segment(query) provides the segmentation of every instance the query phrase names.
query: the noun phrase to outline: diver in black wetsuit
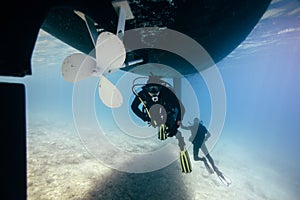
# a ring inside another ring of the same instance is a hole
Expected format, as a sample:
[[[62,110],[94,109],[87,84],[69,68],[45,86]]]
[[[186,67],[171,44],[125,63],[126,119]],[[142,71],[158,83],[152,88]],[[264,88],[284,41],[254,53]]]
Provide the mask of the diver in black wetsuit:
[[[198,154],[199,154],[200,147],[202,151],[209,161],[213,167],[215,166],[214,162],[210,155],[204,142],[208,139],[211,135],[204,125],[203,124],[198,118],[195,118],[193,124],[189,126],[185,126],[182,124],[181,123],[181,128],[188,130],[190,130],[192,135],[191,136],[189,139],[192,143],[193,145],[193,152],[194,160],[196,161],[200,160],[205,162],[203,163],[207,163],[206,158],[200,158]]]
[[[132,111],[140,118],[144,121],[150,123],[154,127],[159,127],[159,125],[164,124],[166,125],[166,130],[168,138],[176,135],[181,123],[182,118],[184,113],[184,109],[181,103],[176,96],[173,90],[162,80],[155,76],[150,76],[146,84],[143,86],[141,91],[137,93],[135,98],[132,103],[131,106]],[[142,103],[142,109],[139,108]]]
[[[192,142],[193,146],[193,154],[195,162],[200,160],[204,162],[205,166],[209,173],[214,173],[215,171],[217,175],[224,184],[228,186],[231,184],[231,181],[226,177],[223,174],[216,166],[213,159],[211,157],[205,144],[205,142],[211,135],[210,133],[205,126],[204,126],[202,121],[201,121],[197,118],[195,118],[193,124],[189,126],[185,126],[181,124],[181,128],[188,130],[190,130],[192,134],[190,138],[188,139]],[[205,156],[205,157],[200,158],[198,154],[200,149],[201,149]],[[208,163],[206,159],[207,158],[210,164],[210,166]]]
[[[183,173],[190,173],[192,170],[192,168],[188,153],[185,147],[185,143],[181,133],[178,129],[180,126],[184,113],[184,108],[182,104],[175,94],[172,88],[167,83],[155,76],[150,76],[146,84],[142,84],[141,91],[137,93],[135,89],[135,83],[133,87],[133,91],[135,95],[135,98],[132,103],[131,106],[132,111],[140,118],[144,121],[149,123],[151,126],[159,128],[158,137],[160,140],[164,140],[168,137],[176,136],[180,150],[179,157],[180,165]],[[142,105],[142,108],[139,106]]]

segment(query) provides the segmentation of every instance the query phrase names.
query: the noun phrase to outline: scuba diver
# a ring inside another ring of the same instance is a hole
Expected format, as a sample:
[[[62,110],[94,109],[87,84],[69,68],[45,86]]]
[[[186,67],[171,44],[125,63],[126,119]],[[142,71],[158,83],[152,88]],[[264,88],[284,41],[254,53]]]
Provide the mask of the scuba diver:
[[[159,127],[165,130],[160,130],[160,132],[164,132],[165,136],[159,134],[159,139],[163,140],[167,137],[172,137],[177,134],[178,129],[180,126],[184,113],[184,108],[182,104],[175,94],[172,87],[166,82],[162,80],[159,77],[151,75],[148,79],[147,83],[142,85],[142,90],[137,93],[135,87],[142,84],[137,84],[133,86],[133,92],[136,96],[131,105],[132,111],[140,118],[154,127]],[[140,110],[140,104],[144,105]]]
[[[211,135],[211,134],[203,124],[203,123],[202,119],[200,122],[199,118],[194,118],[194,122],[193,124],[189,126],[185,126],[181,123],[181,128],[186,130],[190,130],[192,135],[189,139],[189,141],[191,141],[193,145],[193,156],[195,161],[199,161],[199,160],[204,162],[206,168],[210,174],[213,174],[215,171],[221,182],[227,186],[228,186],[232,183],[231,182],[216,166],[214,162],[214,161],[210,155],[206,146],[205,143]],[[200,148],[203,153],[204,153],[205,157],[199,157],[199,152]],[[209,163],[207,161],[208,159]]]
[[[191,165],[188,153],[185,147],[185,143],[180,131],[177,130],[180,126],[185,110],[182,103],[177,97],[171,85],[163,80],[156,76],[149,76],[146,84],[133,84],[132,90],[135,95],[135,97],[131,105],[132,111],[141,119],[146,122],[151,126],[158,129],[158,139],[165,140],[169,137],[176,136],[180,149],[179,156],[182,172],[187,173],[191,173]],[[140,92],[135,91],[137,86],[140,86]],[[133,81],[134,83],[138,78]]]

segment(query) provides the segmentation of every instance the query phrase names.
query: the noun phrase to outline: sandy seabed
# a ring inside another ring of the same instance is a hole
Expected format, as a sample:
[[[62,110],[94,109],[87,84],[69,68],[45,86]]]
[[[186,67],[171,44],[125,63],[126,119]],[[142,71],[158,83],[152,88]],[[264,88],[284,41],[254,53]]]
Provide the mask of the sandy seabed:
[[[228,141],[225,141],[221,138],[214,149],[211,154],[215,161],[217,166],[232,180],[232,184],[228,187],[223,185],[215,174],[209,174],[206,170],[203,163],[192,161],[193,169],[192,173],[188,174],[182,173],[178,162],[174,162],[165,168],[156,171],[145,173],[131,173],[121,172],[107,167],[90,155],[82,144],[75,130],[68,125],[54,125],[50,123],[42,123],[28,126],[27,149],[27,195],[29,200],[41,200],[52,199],[67,200],[72,199],[76,200],[97,199],[151,199],[155,200],[162,199],[169,199],[234,200],[299,200],[288,183],[282,180],[282,173],[265,165],[260,162],[255,160],[255,156],[249,156],[246,151],[242,147],[230,145]],[[297,182],[295,188],[299,187],[299,182]]]

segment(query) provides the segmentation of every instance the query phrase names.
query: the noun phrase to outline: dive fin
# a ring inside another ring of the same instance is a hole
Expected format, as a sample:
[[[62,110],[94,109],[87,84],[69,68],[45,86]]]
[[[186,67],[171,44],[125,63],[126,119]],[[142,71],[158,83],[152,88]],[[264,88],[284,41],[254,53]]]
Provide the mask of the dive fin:
[[[209,165],[206,159],[204,158],[206,160],[203,160],[205,167],[209,173],[209,174],[213,174],[214,172],[213,168]]]
[[[220,180],[224,185],[228,186],[232,183],[230,179],[224,175],[221,171],[217,170],[216,169],[216,173]]]
[[[180,166],[182,170],[183,173],[191,173],[192,171],[192,167],[189,156],[188,151],[185,149],[179,152],[179,154]]]
[[[159,126],[158,139],[162,140],[166,140],[167,138],[166,129],[166,125],[164,124],[162,124]]]
[[[201,158],[201,159],[204,163],[207,170],[210,174],[213,174],[215,172],[222,183],[227,186],[230,186],[231,182],[232,183],[230,179],[223,174],[217,167],[211,167],[211,165],[207,162],[206,158],[202,157],[204,158]]]

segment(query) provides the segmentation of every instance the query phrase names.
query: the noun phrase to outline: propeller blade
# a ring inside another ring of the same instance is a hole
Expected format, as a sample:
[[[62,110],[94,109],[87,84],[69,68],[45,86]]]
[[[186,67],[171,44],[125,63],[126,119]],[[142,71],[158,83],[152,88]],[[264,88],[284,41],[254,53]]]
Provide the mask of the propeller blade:
[[[62,65],[62,75],[65,80],[69,82],[77,82],[86,78],[93,75],[97,74],[96,65],[96,60],[89,56],[81,53],[75,53],[65,58]]]
[[[98,87],[99,96],[103,103],[107,106],[111,108],[117,108],[121,106],[123,102],[123,98],[121,93],[115,85],[108,80],[105,76],[101,76],[101,78]]]
[[[108,32],[103,32],[98,36],[96,46],[96,59],[97,67],[106,70],[104,71],[109,73],[112,70],[118,69],[123,67],[126,65],[123,65],[125,61],[126,55],[126,51],[123,43],[119,38],[119,37],[112,33]]]

